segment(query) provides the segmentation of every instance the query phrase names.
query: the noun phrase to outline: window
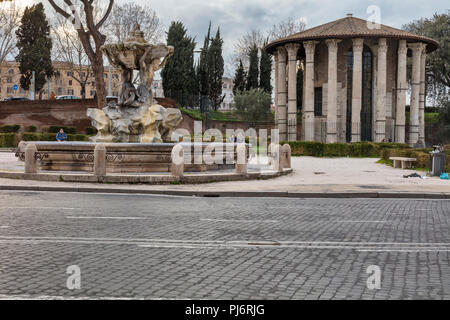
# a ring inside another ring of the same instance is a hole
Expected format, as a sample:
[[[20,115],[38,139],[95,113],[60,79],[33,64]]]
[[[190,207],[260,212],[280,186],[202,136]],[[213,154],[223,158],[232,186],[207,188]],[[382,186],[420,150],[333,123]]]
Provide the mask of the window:
[[[314,89],[314,115],[317,116],[322,116],[322,87],[320,87]]]
[[[68,95],[74,95],[74,90],[72,89],[68,89],[67,92]]]
[[[58,95],[62,95],[62,89],[60,86],[57,90]]]
[[[67,72],[67,76],[73,76],[73,72]]]
[[[69,86],[72,86],[72,80],[69,80]]]

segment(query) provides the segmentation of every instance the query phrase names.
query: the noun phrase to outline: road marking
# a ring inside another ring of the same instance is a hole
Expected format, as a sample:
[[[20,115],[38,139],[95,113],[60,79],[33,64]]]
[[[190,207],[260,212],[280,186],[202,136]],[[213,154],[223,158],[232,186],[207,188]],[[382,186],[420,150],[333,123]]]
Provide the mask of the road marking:
[[[2,209],[35,209],[52,210],[85,210],[85,208],[77,208],[59,207],[0,207],[0,211]],[[91,209],[93,208],[88,208]]]
[[[315,249],[342,250],[355,250],[363,252],[411,252],[434,251],[450,251],[450,243],[426,243],[364,242],[301,241],[267,241],[245,240],[230,241],[210,240],[185,240],[163,239],[132,239],[110,238],[88,238],[66,237],[26,237],[0,236],[0,243],[31,244],[56,243],[87,244],[93,245],[98,244],[123,245],[131,245],[146,248],[176,248],[199,249],[253,249],[257,248],[262,249]]]
[[[112,216],[108,217],[98,216],[66,216],[66,218],[71,219],[111,219],[130,220],[138,220],[149,219],[146,217],[121,217],[117,216],[117,217]]]
[[[9,226],[5,226],[7,225],[3,226],[0,226],[1,229],[9,228]]]
[[[4,295],[0,295],[0,300],[143,300],[146,298],[132,297],[101,297],[81,296],[77,297],[71,296],[60,296],[40,295],[36,296],[24,294],[25,295]],[[164,299],[158,298],[150,298],[153,300],[162,300]]]
[[[275,220],[242,220],[224,219],[210,219],[206,218],[204,219],[199,219],[202,221],[221,222],[225,222],[250,223],[260,223],[258,222],[265,223],[276,223],[279,221]]]
[[[367,221],[361,220],[357,221],[359,220],[344,220],[340,221],[335,221],[338,223],[386,223],[389,221],[381,220]]]

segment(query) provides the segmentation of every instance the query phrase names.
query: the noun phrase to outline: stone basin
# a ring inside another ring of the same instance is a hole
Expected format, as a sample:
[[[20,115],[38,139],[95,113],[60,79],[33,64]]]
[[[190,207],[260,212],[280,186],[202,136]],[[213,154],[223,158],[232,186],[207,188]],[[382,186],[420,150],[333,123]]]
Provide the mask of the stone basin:
[[[155,172],[170,172],[171,166],[171,152],[176,143],[104,143],[107,151],[107,173],[132,173]],[[94,149],[97,143],[91,142],[62,142],[22,141],[19,145],[16,155],[22,162],[24,159],[24,151],[27,144],[35,144],[37,149],[37,157],[40,170],[55,171],[74,171],[93,172]],[[181,143],[185,151],[185,172],[200,172],[210,170],[230,169],[234,167],[237,143],[204,143]],[[198,157],[208,146],[208,150],[214,147],[221,147],[223,148],[223,152],[217,151],[217,157],[222,159],[223,164],[206,164],[203,158]],[[196,158],[198,163],[193,163]]]

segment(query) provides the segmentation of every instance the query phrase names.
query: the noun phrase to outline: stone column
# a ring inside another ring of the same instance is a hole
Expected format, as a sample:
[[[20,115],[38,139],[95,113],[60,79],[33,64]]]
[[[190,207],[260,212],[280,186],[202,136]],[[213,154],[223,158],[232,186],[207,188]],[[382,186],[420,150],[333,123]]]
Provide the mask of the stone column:
[[[275,124],[278,129],[279,122],[278,124],[278,121],[278,76],[278,53],[276,50],[274,53],[274,95],[275,115]]]
[[[94,149],[94,175],[99,176],[105,176],[106,174],[106,148],[104,144],[97,144]]]
[[[353,59],[352,92],[352,120],[351,118],[352,127],[351,125],[352,135],[351,142],[359,142],[361,138],[360,124],[361,120],[360,118],[361,114],[362,100],[362,62],[363,44],[364,40],[360,38],[355,38],[357,39],[353,39]]]
[[[409,144],[412,145],[416,144],[419,139],[419,111],[420,89],[420,79],[421,73],[420,69],[421,63],[421,56],[423,48],[423,43],[412,43],[407,46],[412,49],[412,56],[413,60],[412,67],[412,75],[411,84],[412,88],[411,92],[410,111],[409,139]]]
[[[287,137],[286,135],[287,131],[286,114],[287,96],[286,75],[286,62],[287,56],[286,49],[282,46],[277,48],[278,54],[278,82],[277,86],[278,94],[277,100],[278,98],[278,125],[280,140],[285,141]]]
[[[386,64],[387,49],[386,38],[380,38],[379,41],[377,53],[377,88],[376,95],[377,93],[376,102],[376,124],[375,141],[380,142],[384,141],[385,137],[386,110],[386,85],[387,63]]]
[[[183,176],[184,172],[184,149],[182,145],[180,144],[176,144],[173,148],[171,152],[171,175],[177,178],[181,178]]]
[[[420,74],[420,83],[419,106],[419,140],[422,144],[424,148],[425,146],[425,115],[424,117],[425,109],[425,99],[426,101],[425,92],[425,76],[426,68],[425,70],[426,64],[426,46],[424,43],[423,48],[421,55]]]
[[[290,43],[285,46],[288,54],[288,141],[297,141],[297,68],[297,54],[300,44]]]
[[[304,97],[303,115],[304,123],[304,135],[306,141],[314,141],[315,135],[314,120],[314,55],[315,47],[318,41],[307,41],[303,43],[305,50],[306,59],[305,60],[305,71],[304,78],[305,76]]]
[[[247,149],[245,143],[238,143],[236,149],[236,154],[235,173],[238,174],[246,174],[247,172]]]
[[[291,148],[289,144],[284,144],[281,148],[281,164],[282,168],[291,168]]]
[[[399,43],[398,53],[397,72],[398,72],[397,79],[397,89],[396,104],[395,127],[395,142],[400,143],[405,143],[405,116],[406,94],[407,87],[406,86],[406,75],[407,55],[407,51],[406,40],[400,40]]]
[[[25,155],[24,173],[29,174],[36,174],[37,172],[37,160],[36,158],[37,148],[35,144],[27,144],[24,151]]]
[[[337,142],[337,58],[338,44],[341,40],[333,39],[327,39],[326,43],[328,47],[328,88],[327,99],[328,103],[327,108],[327,134],[326,143],[333,143]]]

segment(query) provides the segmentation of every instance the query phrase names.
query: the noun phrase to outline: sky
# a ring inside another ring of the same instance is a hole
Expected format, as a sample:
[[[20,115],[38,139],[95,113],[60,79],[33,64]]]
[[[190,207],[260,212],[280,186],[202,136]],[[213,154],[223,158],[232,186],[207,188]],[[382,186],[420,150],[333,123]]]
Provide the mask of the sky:
[[[188,33],[196,38],[198,46],[201,47],[210,20],[212,21],[214,33],[219,25],[224,42],[224,58],[226,62],[230,59],[237,41],[240,37],[250,30],[254,29],[267,30],[273,25],[289,18],[306,20],[306,27],[309,28],[344,17],[348,12],[359,18],[368,19],[374,12],[367,12],[369,7],[374,5],[379,7],[381,23],[400,29],[404,24],[423,17],[431,17],[435,12],[442,13],[450,9],[450,0],[384,0],[380,1],[352,0],[115,0],[120,4],[128,2],[133,2],[152,7],[163,23],[166,31],[172,21],[182,21],[188,30]],[[39,2],[38,0],[15,0],[24,5]],[[107,4],[109,0],[100,0]],[[62,4],[62,0],[56,0]],[[227,70],[227,74],[233,71]],[[48,0],[40,0],[44,2]]]

